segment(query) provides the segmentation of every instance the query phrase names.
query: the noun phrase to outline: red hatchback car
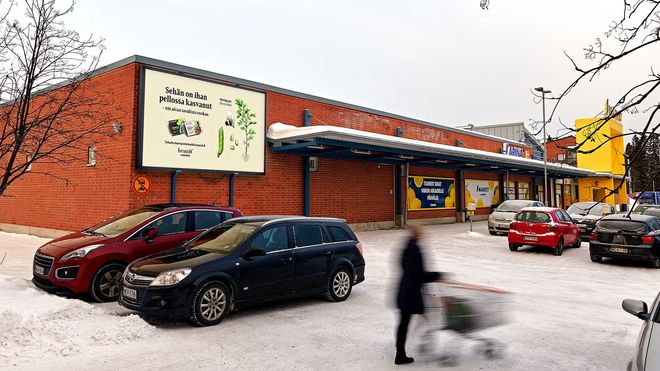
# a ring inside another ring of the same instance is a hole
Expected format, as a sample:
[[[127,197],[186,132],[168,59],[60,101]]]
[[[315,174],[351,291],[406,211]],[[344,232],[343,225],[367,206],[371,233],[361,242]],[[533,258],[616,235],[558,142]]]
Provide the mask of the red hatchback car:
[[[234,217],[243,216],[239,209],[207,205],[162,204],[146,206],[130,210],[106,220],[90,228],[55,239],[40,247],[35,253],[33,268],[33,283],[44,291],[67,294],[90,293],[93,298],[99,301],[113,301],[118,299],[118,284],[127,265],[135,259],[168,250],[196,236],[203,231]]]
[[[508,235],[508,240],[510,251],[517,251],[519,247],[523,245],[546,246],[553,248],[554,255],[562,255],[564,246],[580,247],[581,242],[579,229],[570,216],[563,210],[558,208],[538,207],[533,207],[529,208],[524,208],[516,214],[510,228]]]

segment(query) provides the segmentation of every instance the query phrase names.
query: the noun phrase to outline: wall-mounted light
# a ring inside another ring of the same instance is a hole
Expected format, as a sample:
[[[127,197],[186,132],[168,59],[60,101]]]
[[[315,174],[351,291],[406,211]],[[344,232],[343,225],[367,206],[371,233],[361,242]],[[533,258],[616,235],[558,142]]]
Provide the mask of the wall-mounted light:
[[[355,154],[368,155],[372,154],[371,153],[371,151],[367,150],[351,149],[351,152]]]
[[[414,158],[413,156],[400,154],[398,157],[402,159],[411,160],[415,159]]]
[[[318,172],[319,168],[319,158],[315,156],[312,156],[308,158],[309,162],[309,171],[312,172]]]
[[[434,161],[438,163],[442,163],[444,164],[448,163],[448,161],[443,159],[437,159]]]
[[[114,123],[110,125],[115,133],[120,133],[123,129],[122,124],[118,123]]]

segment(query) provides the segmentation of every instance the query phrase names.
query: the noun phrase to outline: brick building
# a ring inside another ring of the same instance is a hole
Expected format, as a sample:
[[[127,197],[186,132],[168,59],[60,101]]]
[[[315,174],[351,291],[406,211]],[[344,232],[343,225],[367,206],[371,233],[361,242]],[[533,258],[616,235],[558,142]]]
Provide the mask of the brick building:
[[[463,221],[466,204],[475,202],[477,218],[484,218],[495,204],[508,197],[539,199],[537,177],[543,174],[543,162],[501,153],[506,139],[432,123],[322,98],[220,74],[139,56],[133,56],[96,70],[86,83],[104,87],[112,96],[110,109],[121,113],[113,124],[108,126],[108,136],[94,144],[95,162],[66,165],[33,163],[31,173],[11,185],[5,197],[0,197],[0,229],[49,236],[83,228],[124,210],[146,204],[169,202],[210,203],[238,207],[246,214],[288,214],[341,217],[358,228],[381,228],[413,222],[423,223]],[[554,179],[592,176],[593,172],[568,166],[548,163],[548,175]],[[149,192],[138,193],[132,188],[138,175],[148,178]],[[252,116],[241,110],[238,100],[250,103]],[[36,174],[42,172],[57,174],[57,178]]]

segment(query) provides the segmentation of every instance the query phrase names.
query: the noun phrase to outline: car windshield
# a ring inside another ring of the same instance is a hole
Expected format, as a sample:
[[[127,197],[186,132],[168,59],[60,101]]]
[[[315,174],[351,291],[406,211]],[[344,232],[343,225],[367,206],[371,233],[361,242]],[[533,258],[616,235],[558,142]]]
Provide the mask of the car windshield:
[[[545,212],[537,211],[523,211],[516,215],[515,219],[518,221],[530,223],[550,223],[552,220],[549,214]]]
[[[112,217],[94,226],[82,231],[84,233],[89,233],[112,237],[117,236],[133,228],[146,220],[162,211],[154,208],[136,208],[138,209],[133,209]]]
[[[243,242],[247,239],[260,227],[262,223],[238,223],[236,224],[222,225],[216,228],[211,229],[201,235],[197,238],[191,241],[187,247],[190,249],[197,249],[217,253],[228,254],[232,252]]]
[[[524,201],[509,200],[505,201],[496,208],[496,211],[505,212],[515,212],[519,211],[523,208],[530,206],[531,202],[529,201]]]
[[[570,206],[567,210],[568,213],[571,214],[588,215],[586,214],[597,216],[602,216],[602,208],[607,204],[585,203],[575,203]]]

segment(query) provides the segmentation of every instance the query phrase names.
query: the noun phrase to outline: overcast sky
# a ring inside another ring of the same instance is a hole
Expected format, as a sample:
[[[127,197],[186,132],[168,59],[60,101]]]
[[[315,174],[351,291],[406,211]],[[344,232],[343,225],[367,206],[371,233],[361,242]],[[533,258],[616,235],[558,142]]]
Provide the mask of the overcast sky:
[[[584,62],[582,48],[603,37],[608,24],[622,14],[622,0],[491,0],[490,10],[484,11],[479,6],[479,0],[354,1],[259,1],[255,0],[227,1],[136,1],[118,0],[107,2],[85,0],[78,2],[66,25],[84,34],[93,34],[106,39],[102,63],[106,64],[136,54],[252,80],[302,92],[452,126],[469,123],[480,124],[541,120],[541,105],[534,103],[530,89],[541,85],[555,92],[563,90],[576,75],[563,51]],[[631,82],[648,74],[652,63],[660,63],[660,54],[657,48],[619,66],[614,66],[592,83],[575,90],[560,108],[557,117],[571,126],[575,118],[590,117],[601,111],[605,99],[615,100]],[[624,115],[624,128],[641,127],[644,115]],[[556,135],[559,125],[555,117],[548,134]]]

